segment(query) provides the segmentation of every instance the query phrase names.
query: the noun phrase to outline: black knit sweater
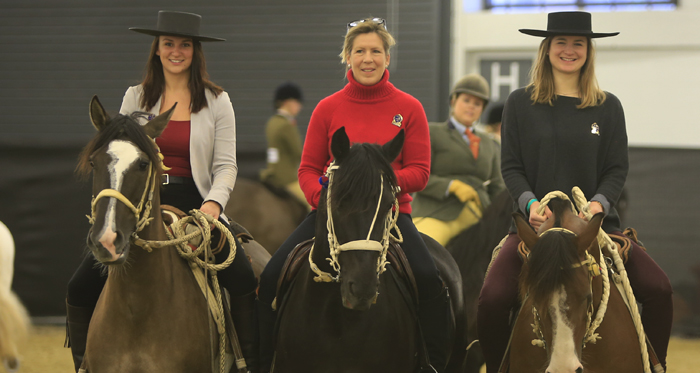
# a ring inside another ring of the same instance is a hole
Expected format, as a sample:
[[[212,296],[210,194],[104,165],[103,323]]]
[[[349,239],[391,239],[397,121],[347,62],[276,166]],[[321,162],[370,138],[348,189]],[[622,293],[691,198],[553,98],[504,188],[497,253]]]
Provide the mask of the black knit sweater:
[[[587,199],[601,202],[607,214],[602,228],[607,232],[620,230],[619,217],[614,207],[622,191],[628,171],[628,148],[624,114],[620,102],[614,95],[607,93],[607,99],[602,105],[577,110],[580,99],[558,95],[552,106],[545,104],[533,104],[525,87],[512,92],[507,100],[503,114],[502,157],[501,169],[505,183],[518,208],[524,213],[528,202],[532,197],[540,200],[548,193],[556,190],[564,192],[571,197],[571,191],[574,186],[580,187]]]

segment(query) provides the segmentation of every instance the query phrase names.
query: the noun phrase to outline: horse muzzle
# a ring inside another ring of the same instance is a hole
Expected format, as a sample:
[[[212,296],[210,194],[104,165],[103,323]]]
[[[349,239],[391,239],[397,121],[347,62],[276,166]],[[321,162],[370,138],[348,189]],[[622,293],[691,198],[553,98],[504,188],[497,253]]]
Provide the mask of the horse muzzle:
[[[345,283],[341,281],[341,296],[344,308],[361,311],[369,310],[372,304],[375,304],[378,296],[378,285],[367,285],[361,286],[357,283],[352,281]]]
[[[92,229],[91,229],[88,235],[87,242],[88,247],[94,255],[95,259],[106,265],[116,265],[124,263],[126,260],[130,246],[130,243],[127,237],[120,231],[114,232],[110,231],[104,232],[98,237],[96,235]]]

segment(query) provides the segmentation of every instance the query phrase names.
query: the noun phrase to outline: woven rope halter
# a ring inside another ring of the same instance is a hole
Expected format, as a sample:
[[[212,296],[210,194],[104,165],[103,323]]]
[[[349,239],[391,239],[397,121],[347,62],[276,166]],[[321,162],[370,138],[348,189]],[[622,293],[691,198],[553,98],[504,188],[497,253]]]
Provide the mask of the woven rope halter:
[[[328,179],[328,185],[326,193],[327,224],[329,248],[331,257],[326,259],[337,274],[333,276],[329,273],[321,270],[313,261],[313,252],[315,245],[310,249],[309,260],[310,268],[318,275],[313,278],[317,282],[339,282],[341,270],[338,257],[342,251],[376,251],[380,253],[377,263],[376,273],[378,277],[385,271],[388,263],[386,259],[388,248],[391,240],[398,242],[403,242],[402,234],[396,225],[399,212],[399,207],[398,198],[395,198],[400,189],[390,191],[394,197],[393,205],[394,209],[388,213],[384,221],[384,229],[381,241],[369,240],[375,225],[379,212],[384,191],[384,175],[381,176],[380,183],[381,187],[379,197],[372,222],[365,240],[357,240],[348,242],[344,244],[339,244],[334,226],[331,199],[334,172],[340,167],[333,161],[326,171],[326,176]],[[391,234],[391,228],[396,229],[397,237]]]

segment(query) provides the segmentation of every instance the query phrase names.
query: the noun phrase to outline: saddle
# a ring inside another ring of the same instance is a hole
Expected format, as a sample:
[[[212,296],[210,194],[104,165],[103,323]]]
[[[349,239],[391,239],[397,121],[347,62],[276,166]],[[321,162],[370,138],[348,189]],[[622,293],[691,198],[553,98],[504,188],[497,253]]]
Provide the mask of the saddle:
[[[400,286],[402,292],[408,303],[415,305],[417,304],[418,295],[417,288],[414,276],[404,252],[398,243],[391,241],[387,255],[387,260],[389,263],[387,272],[391,272],[398,284],[405,284],[405,288]],[[308,261],[308,256],[315,239],[311,239],[302,242],[296,246],[287,258],[278,281],[276,297],[272,305],[273,309],[278,309],[283,301],[278,302],[278,300],[284,300],[296,277],[303,264]]]

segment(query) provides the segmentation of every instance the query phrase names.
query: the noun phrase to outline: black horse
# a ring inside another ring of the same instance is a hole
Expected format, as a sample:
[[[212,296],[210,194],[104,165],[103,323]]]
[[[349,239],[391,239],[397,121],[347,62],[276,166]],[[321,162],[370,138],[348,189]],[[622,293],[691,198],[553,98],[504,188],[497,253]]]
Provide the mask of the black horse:
[[[486,271],[491,260],[493,250],[507,234],[512,221],[513,201],[507,191],[503,191],[494,198],[492,202],[485,210],[481,220],[477,223],[459,234],[448,243],[446,248],[451,253],[458,265],[462,276],[463,287],[464,306],[468,322],[466,328],[457,332],[466,333],[469,343],[477,339],[476,316],[479,296],[484,280]],[[484,363],[484,357],[478,342],[470,348],[467,356],[464,373],[478,373],[480,368]]]
[[[342,127],[333,134],[331,149],[335,161],[327,190],[322,192],[318,209],[316,236],[309,260],[305,260],[280,311],[274,366],[274,372],[361,372],[404,373],[416,371],[419,365],[417,356],[420,346],[417,322],[411,303],[401,292],[402,281],[390,274],[391,268],[382,274],[389,231],[398,211],[395,195],[397,185],[391,163],[401,151],[404,139],[403,131],[385,145],[356,144],[351,147],[345,131]],[[463,328],[466,323],[462,307],[460,274],[456,264],[448,252],[433,240],[426,239],[438,267],[453,296],[452,307],[458,328]],[[462,333],[453,333],[451,365],[461,372],[466,342]],[[313,277],[325,277],[330,283],[316,282]],[[333,255],[329,241],[333,242]]]

